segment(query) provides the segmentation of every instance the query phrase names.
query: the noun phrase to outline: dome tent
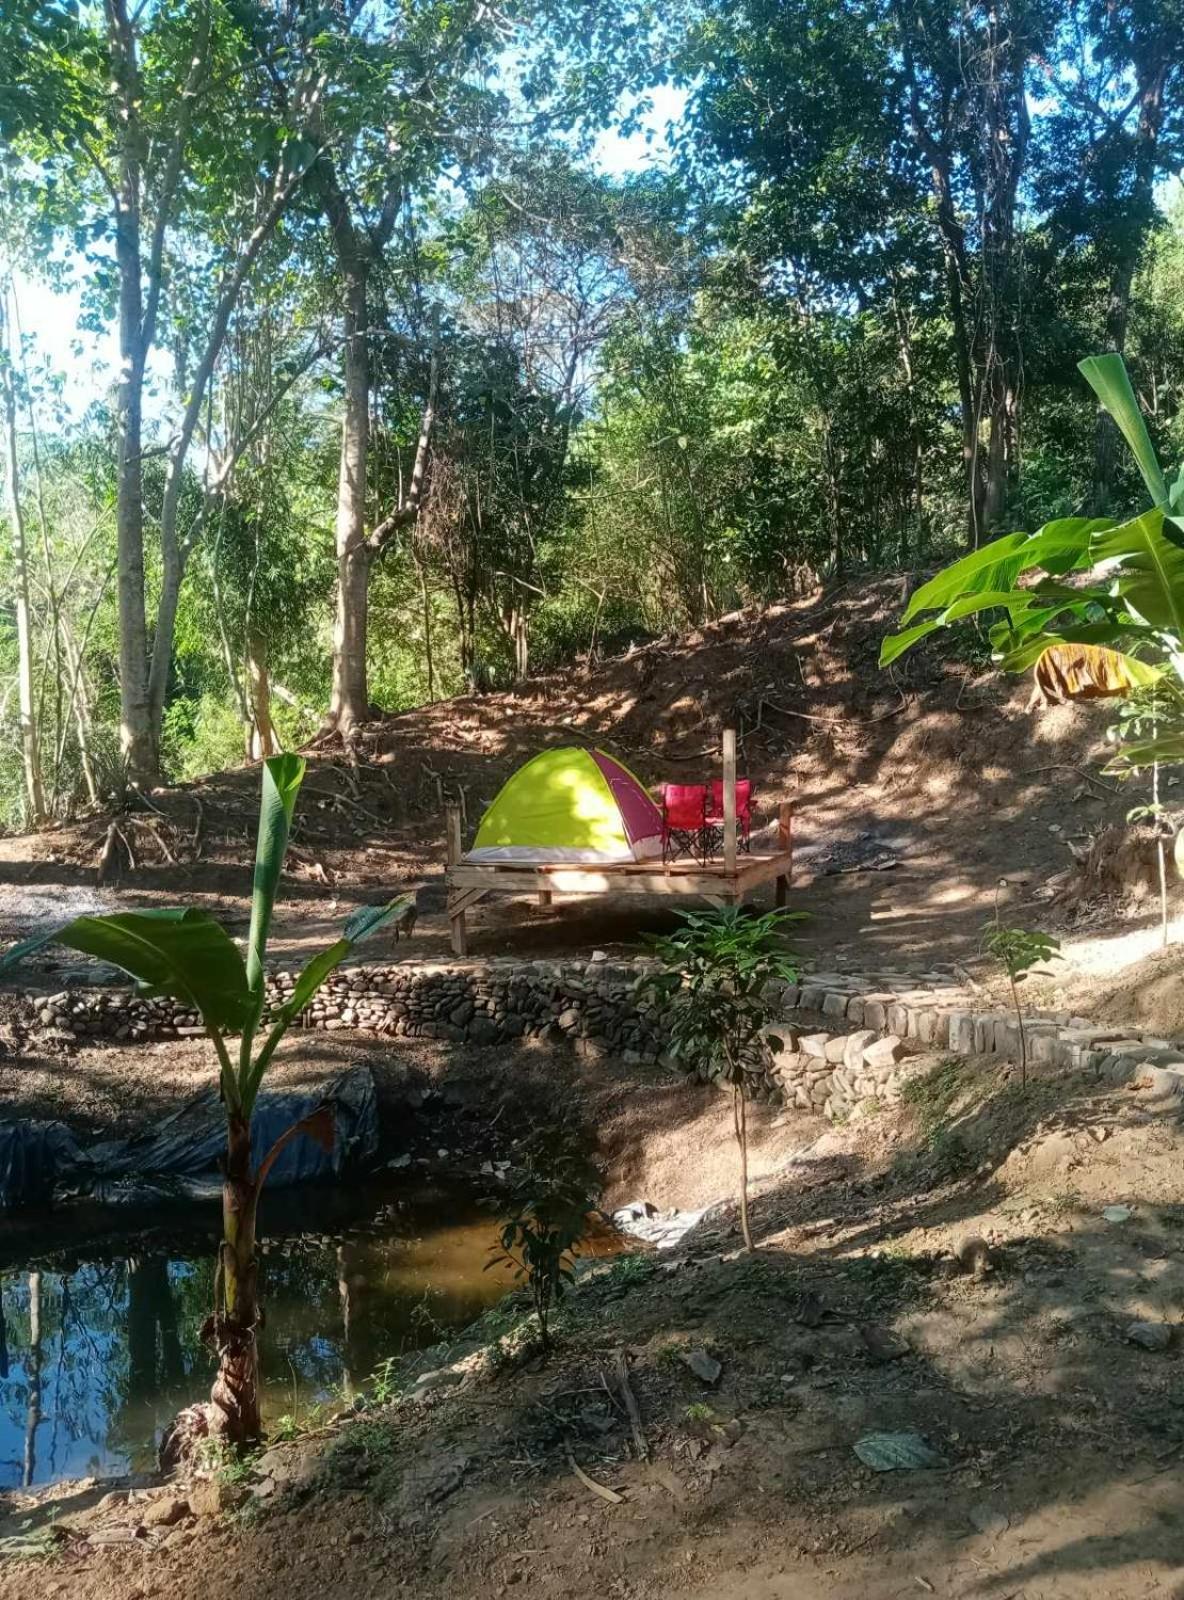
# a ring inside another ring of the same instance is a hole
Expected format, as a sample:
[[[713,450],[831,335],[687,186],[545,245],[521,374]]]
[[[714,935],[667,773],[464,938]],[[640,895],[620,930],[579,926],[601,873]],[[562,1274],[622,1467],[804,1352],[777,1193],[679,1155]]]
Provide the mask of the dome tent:
[[[662,854],[662,816],[640,781],[616,759],[599,750],[563,747],[544,751],[527,762],[507,780],[484,815],[467,860],[480,863],[608,863],[647,859]]]

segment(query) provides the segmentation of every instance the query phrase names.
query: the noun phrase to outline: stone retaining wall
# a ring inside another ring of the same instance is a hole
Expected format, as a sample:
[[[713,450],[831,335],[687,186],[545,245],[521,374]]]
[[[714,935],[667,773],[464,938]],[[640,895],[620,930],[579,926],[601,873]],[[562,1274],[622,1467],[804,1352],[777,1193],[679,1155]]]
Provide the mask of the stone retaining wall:
[[[489,1045],[517,1041],[569,1042],[581,1054],[619,1056],[627,1062],[678,1065],[664,1054],[667,1017],[664,1007],[637,1000],[635,982],[651,961],[615,962],[602,957],[585,962],[402,963],[346,969],[331,976],[297,1025],[329,1031],[343,1029]],[[945,973],[806,974],[798,985],[778,985],[777,1008],[785,1022],[769,1029],[779,1037],[755,1082],[756,1096],[836,1115],[865,1099],[893,1100],[907,1075],[909,1050],[1017,1057],[1017,1028],[1012,1013],[980,1007],[974,990]],[[24,996],[15,1018],[19,1031],[66,1043],[91,1040],[144,1041],[203,1036],[198,1017],[168,998],[142,998],[122,990],[91,988]],[[1160,1074],[1160,1087],[1184,1090],[1184,1050],[1171,1041],[1100,1026],[1069,1013],[1034,1013],[1026,1023],[1031,1060],[1119,1079]],[[268,1011],[274,1011],[292,992],[296,974],[278,971],[268,978]],[[818,1015],[831,1026],[823,1032],[808,1023]]]
[[[781,998],[786,1017],[799,1009],[831,1019],[837,1032],[852,1025],[875,1036],[950,1055],[993,1055],[1017,1061],[1019,1050],[1018,1026],[1013,1011],[985,1007],[981,990],[939,971],[920,976],[898,973],[860,975],[807,973],[799,985],[785,987]],[[1028,1051],[1031,1062],[1095,1074],[1113,1081],[1142,1080],[1165,1092],[1184,1095],[1184,1044],[1119,1026],[1104,1026],[1066,1012],[1036,1011],[1024,1014]],[[833,1098],[833,1112],[869,1093],[880,1097],[872,1075],[852,1067],[846,1042],[843,1047],[843,1073],[833,1071],[824,1098],[818,1070],[788,1062],[796,1104],[802,1104],[802,1076],[812,1105],[826,1110],[826,1097]],[[901,1067],[880,1068],[889,1097],[899,1087]],[[829,1039],[822,1052],[833,1061],[839,1045]]]

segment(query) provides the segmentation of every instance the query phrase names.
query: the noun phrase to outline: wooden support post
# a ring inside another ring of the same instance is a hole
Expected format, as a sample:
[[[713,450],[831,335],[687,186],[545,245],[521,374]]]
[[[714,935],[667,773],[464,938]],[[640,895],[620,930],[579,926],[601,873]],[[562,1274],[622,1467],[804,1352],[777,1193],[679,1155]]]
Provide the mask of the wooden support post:
[[[460,863],[462,855],[462,833],[460,808],[455,802],[449,802],[445,808],[446,828],[446,879]],[[450,940],[453,953],[462,957],[468,954],[466,914],[462,904],[457,910],[449,908]]]
[[[543,907],[552,905],[552,892],[547,889],[542,889],[538,891],[538,904]]]
[[[778,838],[777,849],[779,854],[792,854],[792,802],[785,801],[780,804],[778,818]],[[775,885],[775,903],[777,907],[784,907],[787,902],[792,869],[777,877]]]
[[[723,729],[722,739],[723,783],[724,849],[724,865],[726,873],[735,874],[737,864],[736,768],[736,738],[735,729]]]
[[[461,815],[459,805],[454,802],[449,802],[446,808],[446,863],[449,869],[459,864],[462,854]]]

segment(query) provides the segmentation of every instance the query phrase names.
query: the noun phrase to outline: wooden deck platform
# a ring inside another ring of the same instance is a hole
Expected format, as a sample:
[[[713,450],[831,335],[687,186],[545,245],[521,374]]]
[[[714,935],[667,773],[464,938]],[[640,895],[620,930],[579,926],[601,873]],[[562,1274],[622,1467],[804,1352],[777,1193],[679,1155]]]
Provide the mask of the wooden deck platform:
[[[535,894],[543,904],[549,904],[554,894],[589,895],[647,894],[701,898],[716,906],[740,904],[752,891],[772,881],[776,886],[776,904],[786,903],[792,872],[791,806],[783,804],[779,811],[777,851],[764,854],[740,852],[736,847],[734,804],[731,810],[723,858],[704,863],[687,858],[604,864],[471,862],[462,855],[460,814],[449,807],[446,879],[452,951],[460,957],[468,953],[466,914],[490,893]]]

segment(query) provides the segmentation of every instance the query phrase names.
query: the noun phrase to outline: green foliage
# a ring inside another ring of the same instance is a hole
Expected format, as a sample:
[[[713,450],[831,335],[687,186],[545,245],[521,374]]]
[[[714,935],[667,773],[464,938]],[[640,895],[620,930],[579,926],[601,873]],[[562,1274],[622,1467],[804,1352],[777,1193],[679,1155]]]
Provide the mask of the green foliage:
[[[910,1077],[901,1088],[901,1100],[917,1117],[926,1135],[933,1134],[945,1123],[954,1105],[966,1088],[966,1064],[957,1058],[951,1057],[940,1062],[927,1071]]]
[[[980,546],[949,582],[922,588],[885,665],[935,629],[969,621],[968,644],[1018,672],[1059,643],[1117,649],[1134,675],[1172,671],[1182,479],[1159,463],[1184,461],[1184,206],[1163,179],[1173,170],[1184,36],[1171,6],[1070,0],[1067,9],[733,0],[640,13],[555,0],[515,11],[521,70],[497,72],[507,19],[472,3],[311,13],[180,0],[127,11],[138,50],[143,255],[160,223],[160,290],[143,463],[148,618],[166,575],[160,532],[169,459],[220,293],[276,179],[300,180],[236,298],[180,481],[177,538],[187,560],[171,647],[163,734],[165,777],[189,779],[241,759],[254,723],[251,670],[266,666],[280,745],[299,745],[318,728],[329,696],[342,389],[343,267],[327,223],[322,141],[369,264],[366,299],[371,431],[364,522],[377,526],[408,484],[435,348],[440,382],[423,507],[373,565],[368,659],[374,701],[390,710],[514,680],[860,572],[919,566]],[[22,311],[17,475],[26,500],[42,768],[55,818],[121,793],[119,588],[112,571],[119,410],[104,393],[79,423],[66,412],[61,362]],[[111,193],[124,127],[109,12],[13,0],[0,15],[0,124],[4,194],[0,258],[26,280],[76,288],[85,332],[108,333],[119,312]],[[646,121],[646,94],[656,82],[690,85],[669,161],[610,177],[586,156],[609,123],[662,142]],[[0,695],[0,827],[24,824],[14,695]],[[196,98],[182,94],[208,25],[209,45]],[[0,679],[14,672],[10,626],[1,623]],[[1145,503],[1150,519],[1080,516]],[[1184,759],[1184,747],[1162,726],[1159,759]],[[9,595],[10,561],[0,539],[0,594]],[[174,148],[181,166],[170,206],[167,168]],[[1127,764],[1158,758],[1140,736]],[[1095,393],[1116,429],[1094,428]],[[1110,432],[1122,453],[1102,472]]]
[[[795,982],[798,972],[797,961],[784,942],[786,930],[804,914],[777,910],[755,917],[742,907],[728,907],[712,912],[680,912],[681,927],[673,935],[651,938],[648,943],[662,970],[641,976],[637,992],[666,1006],[668,1052],[693,1070],[702,1068],[743,1089],[748,1074],[762,1065],[749,1057],[779,1008],[770,994],[771,985]]]
[[[498,1242],[492,1248],[488,1267],[509,1266],[515,1278],[527,1286],[537,1319],[540,1342],[545,1353],[551,1349],[551,1316],[575,1278],[573,1261],[588,1230],[589,1214],[597,1203],[603,1184],[603,1173],[585,1151],[583,1130],[561,1122],[556,1127],[533,1135],[518,1154],[515,1164],[507,1173],[504,1191],[493,1202],[502,1220]]]
[[[986,925],[983,940],[984,948],[1003,968],[1010,979],[1017,983],[1027,978],[1034,967],[1059,957],[1060,944],[1057,939],[1045,933],[1004,926],[992,921]]]
[[[996,659],[1007,672],[1036,667],[1039,684],[1042,664],[1074,659],[1081,651],[1104,651],[1106,683],[1100,691],[1112,695],[1145,690],[1170,670],[1184,683],[1184,523],[1164,509],[1170,496],[1120,356],[1090,357],[1080,366],[1136,456],[1143,478],[1158,504],[1126,522],[1079,517],[1054,520],[1034,534],[1011,533],[960,559],[915,591],[901,620],[910,626],[883,641],[880,665],[888,665],[930,633],[980,613],[1006,614],[989,629]],[[1184,758],[1180,738],[1169,736],[1120,749],[1115,764],[1121,770]],[[1057,692],[1069,697],[1100,692],[1095,671],[1090,686],[1077,690],[1063,679]],[[1064,582],[1068,574],[1089,572],[1095,581]]]
[[[1021,1088],[1027,1088],[1027,1039],[1024,1019],[1017,986],[1028,977],[1033,967],[1060,958],[1060,944],[1057,939],[1041,932],[1006,926],[1001,920],[997,890],[994,920],[985,925],[983,932],[983,945],[988,954],[999,963],[1008,978],[1017,1022],[1020,1054]]]
[[[741,1229],[747,1251],[753,1250],[748,1211],[747,1099],[751,1074],[763,1072],[766,1043],[779,1044],[768,1023],[778,1013],[777,988],[797,979],[798,965],[784,942],[785,929],[803,915],[778,909],[755,917],[742,906],[730,906],[710,913],[680,912],[681,927],[674,934],[649,940],[660,969],[639,978],[638,995],[662,1005],[669,1055],[730,1085],[740,1166],[739,1196]]]

